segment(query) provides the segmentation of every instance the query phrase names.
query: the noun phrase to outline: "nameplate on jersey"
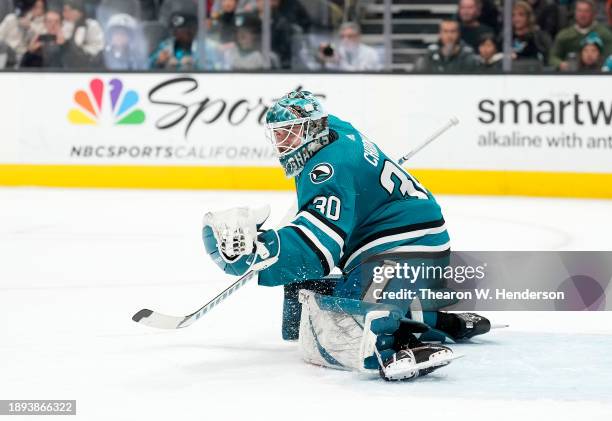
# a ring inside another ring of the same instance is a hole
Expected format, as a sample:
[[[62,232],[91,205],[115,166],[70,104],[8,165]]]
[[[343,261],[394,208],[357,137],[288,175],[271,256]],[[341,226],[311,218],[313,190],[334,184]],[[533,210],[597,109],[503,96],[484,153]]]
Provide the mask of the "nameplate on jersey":
[[[325,182],[333,176],[334,172],[333,168],[330,164],[326,163],[321,163],[323,164],[319,164],[312,169],[310,173],[310,180],[315,184],[319,184]]]

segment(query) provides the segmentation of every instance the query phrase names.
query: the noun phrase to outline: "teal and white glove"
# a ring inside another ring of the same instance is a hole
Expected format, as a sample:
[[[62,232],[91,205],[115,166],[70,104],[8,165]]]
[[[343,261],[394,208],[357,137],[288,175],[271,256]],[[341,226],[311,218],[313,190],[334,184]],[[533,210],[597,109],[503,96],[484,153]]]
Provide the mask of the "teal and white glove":
[[[259,229],[270,215],[270,207],[266,206],[258,209],[242,208],[233,208],[228,210],[208,213],[204,216],[202,236],[206,251],[217,265],[223,269],[228,274],[240,276],[250,270],[262,270],[277,262],[280,249],[280,239],[275,230],[271,230],[260,232]]]

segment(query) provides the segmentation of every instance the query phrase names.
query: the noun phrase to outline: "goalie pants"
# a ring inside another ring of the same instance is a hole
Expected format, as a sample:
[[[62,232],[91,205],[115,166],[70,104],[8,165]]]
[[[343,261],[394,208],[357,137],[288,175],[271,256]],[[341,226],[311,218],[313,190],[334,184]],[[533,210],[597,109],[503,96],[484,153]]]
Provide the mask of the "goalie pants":
[[[441,275],[444,269],[449,265],[450,251],[442,252],[418,252],[378,255],[363,262],[342,277],[332,277],[289,284],[284,286],[284,297],[282,335],[285,340],[294,340],[298,338],[301,306],[298,300],[299,289],[307,289],[321,294],[364,301],[373,303],[392,304],[399,308],[406,316],[435,327],[437,310],[455,303],[451,301],[424,299],[421,290],[439,291],[448,289],[446,280]]]

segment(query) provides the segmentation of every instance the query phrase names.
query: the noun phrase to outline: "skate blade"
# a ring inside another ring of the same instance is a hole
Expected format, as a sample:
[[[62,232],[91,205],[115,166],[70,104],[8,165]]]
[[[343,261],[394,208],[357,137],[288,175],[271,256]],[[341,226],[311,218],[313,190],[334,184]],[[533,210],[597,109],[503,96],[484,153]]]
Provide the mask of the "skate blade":
[[[509,327],[509,324],[491,324],[490,330],[496,329],[507,328]]]
[[[453,361],[465,356],[462,354],[453,354],[453,355],[442,358],[435,361],[426,361],[407,367],[398,369],[391,371],[385,370],[385,376],[388,381],[410,381],[420,377],[415,374],[422,370],[428,369],[433,367],[437,368],[441,368],[448,365]],[[414,376],[405,377],[407,372],[415,372]]]

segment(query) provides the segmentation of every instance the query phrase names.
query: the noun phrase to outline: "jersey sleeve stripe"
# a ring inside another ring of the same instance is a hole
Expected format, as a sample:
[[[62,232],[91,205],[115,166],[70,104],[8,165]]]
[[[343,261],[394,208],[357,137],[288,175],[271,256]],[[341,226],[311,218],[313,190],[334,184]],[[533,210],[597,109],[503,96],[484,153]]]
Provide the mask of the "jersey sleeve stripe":
[[[347,236],[345,232],[340,228],[332,223],[330,221],[311,209],[306,209],[299,214],[307,214],[312,216],[328,227],[330,229],[336,233],[344,242]]]
[[[313,244],[323,255],[327,264],[328,270],[326,274],[330,272],[335,266],[334,259],[332,254],[328,248],[324,246],[314,233],[306,227],[301,225],[297,225],[291,224],[295,227],[302,231],[306,237],[310,239]]]
[[[298,224],[297,220],[302,217],[311,223],[315,227],[324,233],[330,238],[337,243],[339,247],[342,255],[344,248],[344,239],[333,230],[326,224],[322,223],[320,219],[313,217],[312,213],[306,212],[300,212],[297,217],[293,222],[294,224]]]
[[[321,263],[325,275],[329,274],[335,265],[332,257],[330,253],[319,241],[311,231],[303,227],[292,224],[287,225],[287,227],[293,230],[317,256]]]

